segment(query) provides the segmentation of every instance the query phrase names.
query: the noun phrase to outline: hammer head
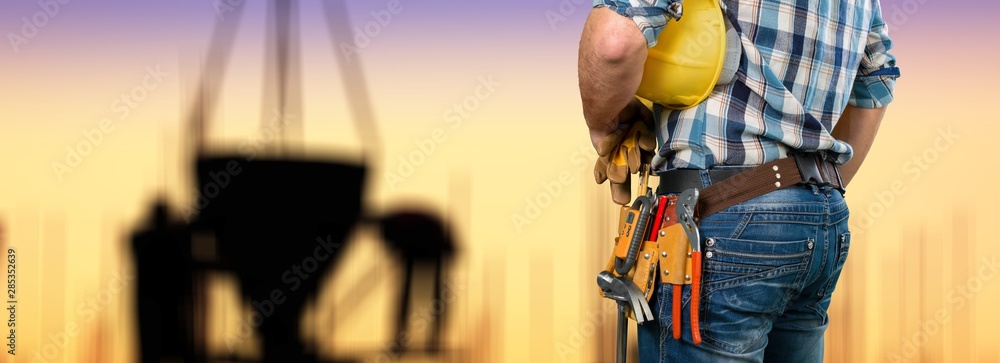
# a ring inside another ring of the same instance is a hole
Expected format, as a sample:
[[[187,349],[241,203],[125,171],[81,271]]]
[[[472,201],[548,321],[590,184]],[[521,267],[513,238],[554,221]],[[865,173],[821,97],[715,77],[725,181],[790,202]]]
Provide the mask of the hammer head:
[[[655,319],[643,293],[632,280],[622,276],[615,276],[606,270],[599,273],[597,280],[598,285],[602,290],[607,298],[614,300],[620,305],[624,305],[632,309],[639,325]]]

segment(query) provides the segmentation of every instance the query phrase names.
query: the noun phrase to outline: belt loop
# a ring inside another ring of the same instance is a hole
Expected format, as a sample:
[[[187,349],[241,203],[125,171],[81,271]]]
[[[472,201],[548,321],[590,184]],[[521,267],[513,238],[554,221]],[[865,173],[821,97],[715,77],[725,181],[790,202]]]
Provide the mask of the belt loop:
[[[701,180],[702,188],[702,189],[710,187],[712,184],[712,180],[711,175],[708,169],[699,169],[699,175]]]

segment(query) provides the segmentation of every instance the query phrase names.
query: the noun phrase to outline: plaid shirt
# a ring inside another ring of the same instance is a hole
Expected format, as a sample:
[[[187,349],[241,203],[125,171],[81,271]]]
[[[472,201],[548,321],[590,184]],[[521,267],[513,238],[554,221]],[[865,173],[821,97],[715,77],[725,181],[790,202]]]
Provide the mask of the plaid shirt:
[[[887,52],[892,46],[878,0],[722,0],[742,42],[743,53],[735,82],[716,87],[706,101],[693,108],[677,111],[655,106],[660,147],[654,166],[660,171],[681,168],[705,169],[717,165],[757,165],[785,157],[789,148],[805,151],[824,151],[830,160],[843,164],[852,157],[852,149],[847,143],[837,140],[830,134],[847,105],[868,108],[883,107],[892,101],[895,79],[900,75],[894,57]],[[595,7],[607,7],[634,20],[652,48],[666,24],[665,8],[671,3],[680,0],[595,0]]]

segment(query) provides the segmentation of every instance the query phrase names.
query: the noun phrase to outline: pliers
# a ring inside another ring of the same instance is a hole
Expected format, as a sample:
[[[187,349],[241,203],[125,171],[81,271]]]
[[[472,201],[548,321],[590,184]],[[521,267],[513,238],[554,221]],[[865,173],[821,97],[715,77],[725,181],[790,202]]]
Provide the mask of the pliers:
[[[692,340],[696,345],[701,343],[702,339],[700,335],[699,318],[702,264],[702,254],[700,244],[700,236],[697,225],[695,214],[699,193],[698,189],[687,189],[678,196],[676,210],[679,224],[681,224],[687,236],[691,249],[690,255],[692,264],[691,275],[684,278],[691,282],[691,298],[690,313]],[[673,303],[672,308],[673,320],[673,335],[675,339],[681,339],[681,307],[682,285],[676,283],[673,287]]]

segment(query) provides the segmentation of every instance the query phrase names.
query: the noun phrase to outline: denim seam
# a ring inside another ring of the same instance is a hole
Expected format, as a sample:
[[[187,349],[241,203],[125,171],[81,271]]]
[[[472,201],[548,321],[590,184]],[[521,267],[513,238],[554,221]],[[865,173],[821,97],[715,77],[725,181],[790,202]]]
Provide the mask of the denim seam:
[[[837,236],[844,239],[842,243],[839,239],[836,246],[837,252],[837,263],[838,271],[831,271],[831,279],[825,284],[824,288],[817,293],[817,296],[822,297],[829,295],[834,283],[832,276],[840,273],[843,269],[849,252],[850,240],[850,231]]]
[[[792,224],[810,226],[815,226],[817,227],[822,226],[826,223],[822,222],[813,222],[797,220],[763,220],[759,219],[753,222],[759,224]]]
[[[664,324],[665,321],[661,321],[659,339],[657,347],[658,351],[658,359],[659,363],[667,363],[663,361],[664,356],[663,351],[666,343],[667,335],[673,323],[673,318],[672,316],[669,324]],[[657,317],[662,320],[665,320],[665,313],[664,309],[666,305],[664,302],[668,300],[665,296],[666,285],[661,284],[657,287],[660,289],[657,303],[658,307],[658,313]],[[669,300],[672,301],[672,295]]]
[[[748,267],[739,263],[721,262],[717,262],[713,264],[717,267],[710,269],[704,269],[705,272],[725,274],[753,275],[773,270],[777,268],[792,266],[795,265],[772,266],[758,267]],[[804,261],[799,263],[805,263]]]
[[[817,269],[817,274],[822,275],[825,270],[828,258],[828,253],[829,255],[830,248],[828,248],[828,244],[824,243],[825,244],[816,244],[824,246],[821,261],[821,263],[818,270]],[[829,233],[829,231],[827,231],[827,236]],[[828,241],[828,235],[827,237],[826,235],[827,239]]]
[[[782,260],[802,258],[812,254],[809,250],[794,253],[784,254],[767,254],[743,252],[735,252],[718,249],[715,249],[714,252],[721,255],[750,258],[763,259],[769,259]],[[811,239],[810,239],[805,242],[811,242]],[[802,243],[801,242],[796,243],[794,244]]]
[[[798,210],[789,210],[779,211],[771,210],[764,212],[759,209],[763,208],[759,208],[756,210],[739,210],[738,212],[726,213],[717,213],[720,215],[730,217],[727,219],[721,219],[721,221],[729,221],[731,222],[736,220],[735,216],[744,214],[753,213],[768,216],[776,216],[785,217],[792,216],[814,218],[820,217],[827,214],[824,212],[813,212]],[[716,219],[713,219],[705,222],[716,222]]]
[[[744,217],[740,221],[735,229],[734,229],[729,238],[734,239],[738,239],[742,234],[745,229],[753,217],[754,212],[750,211],[750,212],[745,213]]]
[[[833,226],[837,225],[843,221],[849,218],[849,215],[845,214],[844,216],[835,221],[831,222],[831,226]],[[834,215],[836,215],[835,213]]]
[[[815,304],[810,304],[806,307],[814,312],[817,316],[821,317],[824,325],[828,323],[828,314],[823,310],[816,305],[819,304],[825,299],[821,299]]]
[[[816,201],[792,202],[794,201],[786,202],[758,202],[746,202],[734,205],[735,209],[755,207],[762,207],[785,206],[819,206],[824,204],[824,203]],[[721,211],[716,213],[738,213],[733,211],[733,209],[726,208],[728,209]]]
[[[745,276],[735,277],[711,283],[706,283],[703,289],[708,293],[712,293],[717,291],[766,279],[779,277],[793,273],[800,273],[807,270],[808,261],[804,261],[793,264],[786,265],[769,269],[756,273]]]
[[[760,244],[780,245],[797,244],[802,244],[808,242],[809,238],[800,240],[786,241],[760,240],[744,238],[716,238],[721,242],[738,242]],[[729,251],[729,250],[717,247],[708,248],[716,252],[721,252],[725,254],[738,254],[743,252]],[[795,256],[808,251],[800,251],[800,252],[776,254],[767,254],[768,257],[775,256]]]

